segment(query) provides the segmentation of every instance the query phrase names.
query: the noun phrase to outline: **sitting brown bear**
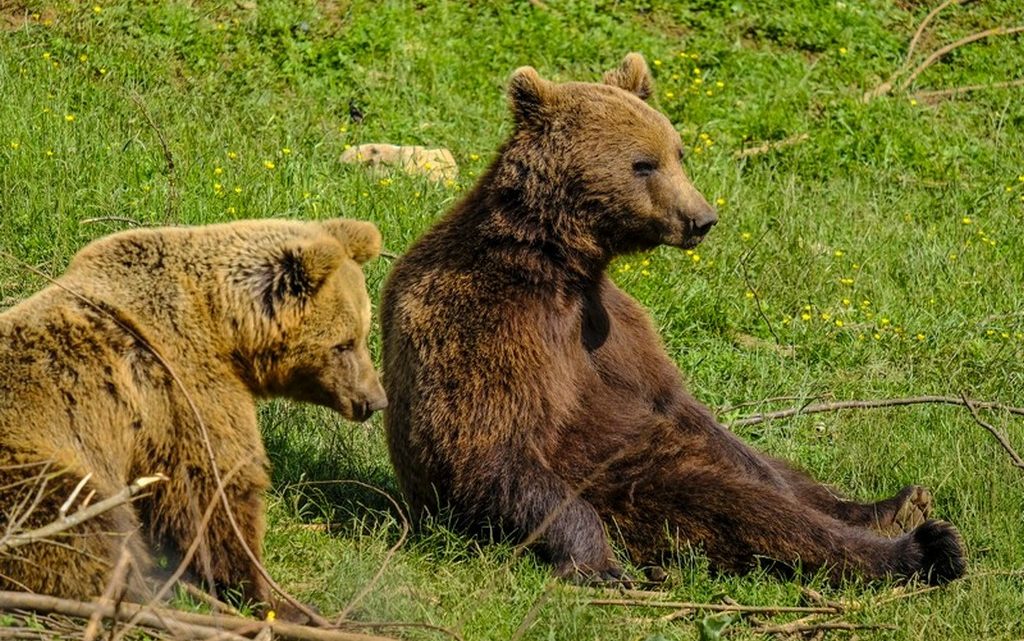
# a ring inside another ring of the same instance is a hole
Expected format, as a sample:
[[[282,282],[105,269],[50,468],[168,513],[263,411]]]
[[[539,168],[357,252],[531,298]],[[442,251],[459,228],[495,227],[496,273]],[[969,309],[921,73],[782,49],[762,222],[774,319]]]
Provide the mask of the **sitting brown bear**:
[[[387,402],[369,356],[370,303],[360,265],[380,252],[380,234],[372,223],[340,219],[318,223],[277,220],[237,222],[204,227],[134,230],[99,239],[79,252],[62,278],[0,316],[0,538],[27,532],[57,520],[62,508],[69,514],[114,494],[138,477],[163,474],[168,480],[153,485],[143,499],[110,510],[65,532],[0,552],[0,586],[86,600],[102,593],[123,548],[138,570],[128,574],[127,598],[147,599],[152,591],[153,549],[181,556],[198,536],[201,544],[192,565],[195,574],[223,586],[242,587],[245,599],[273,603],[268,586],[247,553],[218,497],[214,460],[240,534],[257,560],[260,556],[264,526],[263,493],[268,486],[267,463],[257,423],[255,397],[286,396],[331,407],[350,419],[363,420]],[[207,527],[201,529],[202,515],[212,503],[217,506]],[[302,618],[296,611],[278,604],[281,616]]]
[[[407,252],[392,270],[383,294],[384,382],[390,404],[385,417],[391,457],[406,499],[420,514],[447,505],[467,531],[494,525],[520,539],[540,535],[537,546],[562,575],[609,579],[622,576],[605,531],[611,528],[637,564],[656,563],[680,541],[702,547],[715,569],[740,572],[764,557],[778,566],[825,570],[834,580],[852,573],[872,578],[921,576],[934,584],[956,579],[965,569],[958,532],[946,522],[926,520],[930,499],[922,487],[909,487],[893,498],[869,505],[847,500],[785,463],[753,450],[732,434],[688,394],[643,308],[604,274],[613,256],[663,245],[693,248],[716,222],[716,214],[680,168],[681,139],[668,120],[645,102],[653,87],[644,59],[633,53],[600,84],[548,82],[527,66],[513,73],[509,91],[515,130],[469,195]],[[891,540],[873,532],[908,518],[914,529]]]

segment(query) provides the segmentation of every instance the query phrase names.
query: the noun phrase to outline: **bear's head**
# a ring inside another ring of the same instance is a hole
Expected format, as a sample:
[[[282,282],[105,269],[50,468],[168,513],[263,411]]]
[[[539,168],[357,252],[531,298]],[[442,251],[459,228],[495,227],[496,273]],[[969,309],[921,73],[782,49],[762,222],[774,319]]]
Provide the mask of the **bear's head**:
[[[361,265],[380,253],[381,237],[373,223],[344,219],[336,219],[322,222],[301,224],[314,232],[283,238],[267,247],[254,268],[251,263],[239,276],[248,286],[251,315],[257,317],[255,322],[235,326],[249,337],[239,341],[249,346],[238,358],[244,376],[257,394],[283,396],[332,408],[351,420],[364,421],[375,411],[386,407],[386,396],[372,363],[367,341],[371,326],[371,306]]]
[[[647,104],[654,83],[642,55],[630,53],[618,68],[605,74],[603,84],[574,82],[556,83],[541,78],[531,66],[514,71],[508,93],[516,128],[494,169],[502,200],[522,203],[521,210],[536,212],[532,223],[551,230],[562,240],[572,237],[582,251],[604,257],[664,244],[687,248],[695,247],[718,219],[715,211],[689,180],[681,164],[683,149],[679,135],[665,116]]]

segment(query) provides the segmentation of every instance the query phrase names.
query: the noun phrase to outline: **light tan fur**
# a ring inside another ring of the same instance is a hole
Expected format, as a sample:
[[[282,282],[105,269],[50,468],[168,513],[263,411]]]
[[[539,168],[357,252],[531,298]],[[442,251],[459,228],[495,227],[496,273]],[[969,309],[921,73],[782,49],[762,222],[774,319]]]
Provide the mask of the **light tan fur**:
[[[380,253],[380,234],[371,223],[341,219],[319,223],[276,220],[238,222],[203,227],[132,230],[97,240],[76,254],[66,273],[49,286],[0,316],[0,531],[32,529],[57,518],[57,510],[86,475],[91,475],[69,511],[112,494],[139,476],[161,473],[170,478],[142,500],[109,512],[52,540],[20,547],[0,557],[0,586],[84,599],[99,595],[123,546],[131,554],[137,568],[128,584],[129,597],[145,598],[155,549],[173,560],[199,535],[203,539],[193,570],[223,586],[241,587],[247,599],[271,601],[267,585],[243,550],[223,509],[216,509],[206,532],[197,532],[200,515],[216,497],[216,484],[202,434],[204,426],[221,476],[231,475],[225,490],[247,545],[259,556],[264,528],[262,495],[268,485],[267,464],[256,419],[256,397],[284,396],[328,406],[360,421],[387,402],[367,351],[370,305],[360,264]]]

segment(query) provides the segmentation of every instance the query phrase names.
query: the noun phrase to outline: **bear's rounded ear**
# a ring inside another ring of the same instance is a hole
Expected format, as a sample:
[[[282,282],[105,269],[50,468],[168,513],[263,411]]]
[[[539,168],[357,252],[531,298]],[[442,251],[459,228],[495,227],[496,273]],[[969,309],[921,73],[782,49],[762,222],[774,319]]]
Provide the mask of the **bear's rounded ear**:
[[[339,218],[322,222],[321,225],[346,248],[350,257],[357,262],[362,264],[379,255],[381,251],[382,241],[380,232],[373,223],[366,221]]]
[[[508,97],[511,109],[517,124],[522,125],[531,123],[540,120],[545,102],[549,99],[552,88],[551,83],[541,78],[536,70],[528,65],[515,70],[510,78],[508,90]]]
[[[634,94],[646,101],[653,93],[653,79],[645,60],[641,54],[634,52],[627,54],[618,69],[605,72],[603,79],[605,84],[617,87]]]
[[[248,269],[243,272],[258,299],[269,316],[273,316],[282,308],[315,295],[329,277],[340,268],[347,256],[343,245],[332,238],[320,238],[312,240],[301,240],[288,243],[263,259],[255,269]]]

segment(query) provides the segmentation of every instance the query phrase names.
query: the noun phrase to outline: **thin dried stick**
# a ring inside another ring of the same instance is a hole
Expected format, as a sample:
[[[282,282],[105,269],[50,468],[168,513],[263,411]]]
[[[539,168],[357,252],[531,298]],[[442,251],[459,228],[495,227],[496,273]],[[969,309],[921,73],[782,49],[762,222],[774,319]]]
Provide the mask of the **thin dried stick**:
[[[137,227],[142,227],[147,226],[147,224],[131,218],[116,216],[104,216],[100,217],[95,217],[81,220],[78,224],[83,225],[92,224],[102,222],[122,222]]]
[[[1010,35],[1015,33],[1024,32],[1024,25],[1010,27],[1000,26],[972,34],[938,49],[926,58],[900,85],[900,90],[905,91],[919,75],[939,59],[957,48],[991,36],[1002,35]]]
[[[0,551],[20,547],[49,537],[69,529],[131,500],[144,489],[150,485],[162,481],[166,481],[167,477],[161,474],[152,476],[141,477],[117,493],[88,507],[79,510],[65,518],[59,519],[41,527],[30,531],[10,534],[0,542]]]
[[[208,527],[214,511],[218,505],[217,497],[212,497],[207,506],[195,530],[195,536],[175,569],[154,594],[147,605],[152,605],[163,600],[170,590],[187,570],[203,541],[203,535]],[[233,476],[239,472],[246,462],[243,460],[238,462],[223,476],[223,482],[227,484]],[[125,629],[111,641],[119,641],[137,620],[136,616],[127,620]],[[220,601],[211,596],[206,594],[197,588],[193,588],[197,594],[193,595],[202,600]],[[230,608],[229,614],[239,615],[237,611],[224,604],[224,608]],[[188,591],[189,585],[185,583],[186,591]]]
[[[334,625],[340,625],[358,604],[374,587],[378,583],[397,551],[403,546],[407,539],[411,528],[409,520],[399,504],[390,494],[369,484],[353,480],[339,481],[339,482],[357,485],[376,492],[387,499],[392,505],[400,517],[402,524],[402,529],[399,539],[387,552],[383,561],[375,574],[349,602],[337,617]]]
[[[623,596],[640,599],[663,600],[669,600],[670,596],[669,592],[650,590],[645,590],[629,589],[622,587],[615,587],[595,586],[579,585],[568,583],[562,583],[561,587],[570,591],[577,592],[605,594],[610,598],[612,595]]]
[[[1011,88],[1015,87],[1024,86],[1024,77],[1009,81],[969,85],[947,89],[922,91],[914,93],[912,97],[922,102],[935,102],[943,98],[956,96],[963,93],[987,89]]]
[[[131,537],[126,537],[121,547],[119,556],[104,590],[98,600],[99,604],[107,605],[116,604],[121,600],[131,560],[127,547]],[[83,635],[83,641],[93,641],[99,632],[102,621],[101,611],[96,611],[90,616]]]
[[[142,625],[171,632],[178,638],[205,639],[218,635],[233,641],[247,638],[269,628],[277,638],[301,641],[396,641],[392,638],[335,630],[329,630],[279,621],[267,622],[231,616],[201,614],[147,606],[131,603],[122,603],[118,612],[112,605],[84,602],[24,592],[0,591],[0,610],[18,609],[86,618],[98,610],[104,619],[125,620],[142,611],[139,621]]]
[[[731,427],[751,425],[777,419],[789,418],[798,415],[819,413],[852,409],[870,409],[921,404],[941,404],[966,406],[965,399],[956,397],[936,396],[921,396],[889,399],[842,401],[811,405],[772,412],[756,414],[738,419],[730,423]],[[1024,408],[1009,406],[994,402],[970,400],[974,406],[981,409],[995,409],[1005,411],[1017,415],[1024,416]]]
[[[854,631],[859,630],[896,630],[897,626],[890,624],[858,624],[840,621],[828,621],[819,623],[805,622],[796,622],[774,625],[766,625],[751,627],[754,631],[764,634],[790,635],[821,631],[836,630]]]
[[[129,90],[128,95],[138,108],[144,118],[156,134],[161,145],[166,165],[168,185],[168,196],[165,209],[168,221],[174,220],[178,197],[175,176],[175,163],[166,138],[162,130],[153,119],[143,103],[142,99],[136,92]]]
[[[598,606],[624,606],[662,608],[671,608],[680,610],[757,613],[767,614],[774,613],[802,613],[835,614],[841,613],[835,608],[829,607],[795,606],[750,606],[738,604],[661,601],[638,599],[592,599],[587,603]]]
[[[722,406],[717,409],[718,412],[723,413],[734,411],[741,408],[753,406],[763,405],[771,403],[787,401],[812,401],[819,400],[828,394],[810,396],[804,395],[798,395],[780,396],[751,401],[746,401],[733,404],[727,404]]]
[[[970,411],[975,421],[992,434],[1003,448],[1009,455],[1012,460],[1013,465],[1018,468],[1024,469],[1024,462],[1011,445],[1004,435],[993,426],[985,421],[980,417],[974,404],[966,396],[962,391],[961,398]]]
[[[441,633],[457,641],[464,641],[460,634],[448,628],[428,623],[412,622],[395,622],[349,621],[344,624],[348,627],[377,630],[398,629],[419,629],[432,631]]]
[[[748,289],[753,295],[758,313],[766,324],[777,345],[783,344],[763,309],[763,305],[756,289],[751,283],[746,263],[748,259],[762,241],[768,230],[761,234],[757,240],[740,258],[739,263],[742,273],[744,281]]]
[[[734,152],[733,156],[736,160],[750,157],[801,143],[809,139],[809,133],[799,133],[777,141],[769,141],[757,146],[744,148]]]
[[[205,604],[212,609],[217,612],[233,616],[244,616],[240,611],[203,590],[197,586],[185,581],[182,581],[178,583],[188,595]]]
[[[914,50],[924,31],[927,26],[939,13],[952,4],[961,4],[966,0],[946,0],[928,13],[919,25],[912,38],[909,44],[907,53],[904,62],[898,72],[894,75],[898,75],[910,67],[913,56]]]
[[[525,634],[537,619],[544,605],[550,600],[555,582],[549,580],[542,592],[534,602],[510,638],[510,641],[519,641]]]

